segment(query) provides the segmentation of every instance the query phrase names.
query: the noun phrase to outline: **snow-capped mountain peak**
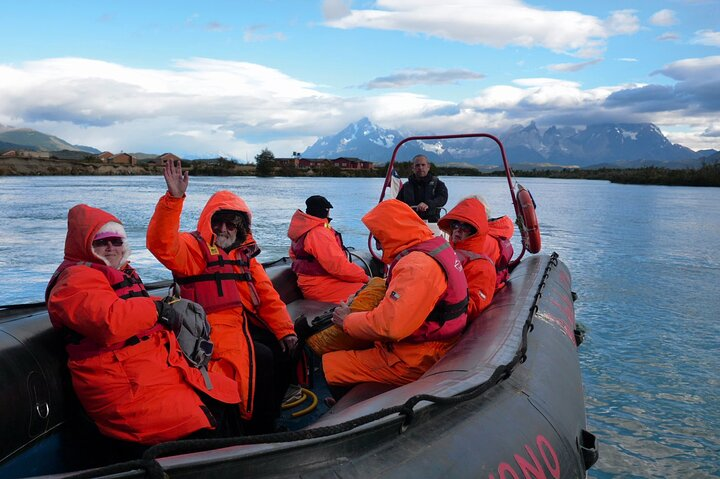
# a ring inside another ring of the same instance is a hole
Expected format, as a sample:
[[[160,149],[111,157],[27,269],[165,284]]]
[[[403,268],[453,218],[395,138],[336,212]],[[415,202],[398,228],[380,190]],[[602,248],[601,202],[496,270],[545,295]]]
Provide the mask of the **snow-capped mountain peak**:
[[[514,125],[503,132],[492,132],[502,141],[509,159],[514,163],[526,163],[585,166],[604,163],[627,162],[660,162],[696,159],[705,154],[670,142],[655,125],[649,123],[627,124],[599,124],[578,128],[563,126],[551,126],[541,131],[533,121],[526,125]],[[321,138],[302,154],[307,158],[336,158],[341,156],[356,157],[368,161],[382,163],[390,160],[394,147],[401,139],[413,135],[377,126],[366,117],[350,124],[337,134]],[[432,162],[440,164],[498,165],[501,160],[496,144],[486,139],[471,138],[467,139],[408,142],[398,152],[398,161],[409,161],[415,154],[424,153]]]

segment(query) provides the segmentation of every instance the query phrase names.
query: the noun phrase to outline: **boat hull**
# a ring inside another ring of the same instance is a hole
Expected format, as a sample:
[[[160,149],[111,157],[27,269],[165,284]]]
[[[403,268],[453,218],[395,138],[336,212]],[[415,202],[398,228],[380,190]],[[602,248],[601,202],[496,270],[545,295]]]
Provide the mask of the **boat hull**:
[[[575,320],[569,270],[556,255],[525,258],[513,272],[507,286],[497,294],[491,306],[475,319],[454,349],[416,382],[398,388],[369,384],[358,385],[311,425],[299,430],[260,437],[237,438],[219,442],[167,443],[147,451],[150,457],[172,477],[351,477],[488,477],[582,477],[597,457],[593,436],[586,431],[584,400],[575,335]],[[293,315],[317,312],[322,306],[301,299],[288,264],[277,264],[266,269]],[[49,472],[34,469],[22,459],[42,450],[56,434],[51,426],[13,449],[17,451],[0,464],[0,475],[24,469],[29,475]],[[0,367],[5,367],[24,342],[16,339],[16,345],[0,350]],[[115,477],[143,477],[146,471],[128,463],[126,470],[114,469]],[[57,372],[61,361],[47,353],[42,369]],[[55,423],[67,421],[69,399],[61,402]],[[25,316],[41,323],[42,312]],[[8,334],[7,323],[0,323],[2,334]],[[58,384],[49,387],[61,391],[68,385]],[[12,423],[16,430],[28,425]],[[30,361],[20,367],[32,369]],[[94,471],[101,476],[110,470]]]

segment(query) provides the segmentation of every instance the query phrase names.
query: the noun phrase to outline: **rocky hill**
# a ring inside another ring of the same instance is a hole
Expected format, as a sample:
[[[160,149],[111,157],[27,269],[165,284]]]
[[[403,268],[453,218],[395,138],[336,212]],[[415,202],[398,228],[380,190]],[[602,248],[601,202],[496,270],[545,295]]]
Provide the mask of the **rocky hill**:
[[[0,152],[5,150],[14,149],[28,149],[36,151],[56,151],[61,150],[82,151],[94,154],[100,153],[100,150],[91,147],[80,145],[73,145],[55,136],[46,134],[29,128],[12,128],[4,125],[0,132]]]

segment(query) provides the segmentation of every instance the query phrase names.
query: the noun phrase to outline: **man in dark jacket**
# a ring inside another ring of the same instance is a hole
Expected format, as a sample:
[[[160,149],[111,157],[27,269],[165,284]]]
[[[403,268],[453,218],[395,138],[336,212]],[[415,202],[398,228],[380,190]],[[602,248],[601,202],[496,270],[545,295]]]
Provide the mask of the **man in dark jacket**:
[[[437,223],[440,216],[440,208],[446,204],[448,197],[448,192],[444,183],[430,173],[430,165],[426,156],[422,155],[416,155],[413,159],[413,173],[409,176],[408,180],[401,188],[398,194],[397,198],[407,204],[418,214],[420,218],[431,223]]]

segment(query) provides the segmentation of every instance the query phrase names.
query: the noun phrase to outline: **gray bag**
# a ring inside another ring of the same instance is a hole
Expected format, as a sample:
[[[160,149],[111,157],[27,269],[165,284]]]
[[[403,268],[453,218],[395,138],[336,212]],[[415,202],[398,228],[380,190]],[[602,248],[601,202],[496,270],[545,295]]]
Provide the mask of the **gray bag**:
[[[208,373],[207,367],[212,355],[214,346],[210,338],[211,327],[207,319],[205,311],[200,304],[170,295],[163,299],[163,310],[168,309],[172,310],[172,314],[178,316],[183,321],[177,321],[172,328],[176,336],[181,349],[188,363],[192,366],[199,369],[203,375],[208,391],[213,388]]]

